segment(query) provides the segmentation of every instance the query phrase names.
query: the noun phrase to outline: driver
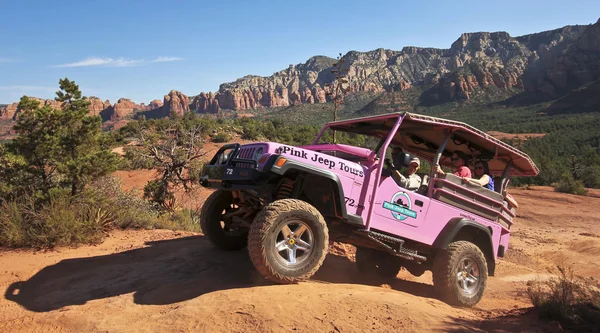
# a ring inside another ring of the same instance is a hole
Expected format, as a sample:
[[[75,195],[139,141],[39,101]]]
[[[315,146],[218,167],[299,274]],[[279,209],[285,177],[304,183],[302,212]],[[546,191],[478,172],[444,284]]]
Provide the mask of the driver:
[[[420,167],[420,161],[418,157],[413,157],[410,161],[409,165],[403,174],[398,171],[392,163],[390,170],[391,175],[394,180],[398,185],[407,189],[411,191],[415,191],[419,189],[422,181],[420,176],[416,174]],[[393,163],[397,163],[400,156],[399,155],[403,151],[398,148],[393,148],[392,153],[392,157]]]

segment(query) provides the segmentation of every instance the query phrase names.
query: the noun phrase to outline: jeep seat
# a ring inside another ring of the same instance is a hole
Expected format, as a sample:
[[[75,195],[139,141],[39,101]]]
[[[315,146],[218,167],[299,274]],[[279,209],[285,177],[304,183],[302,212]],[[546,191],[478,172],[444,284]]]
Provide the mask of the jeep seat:
[[[490,220],[497,221],[508,227],[508,223],[501,218],[504,201],[502,194],[493,191],[481,186],[469,184],[463,184],[461,178],[453,174],[447,174],[438,177],[435,181],[433,198],[440,201],[461,209],[483,217]]]

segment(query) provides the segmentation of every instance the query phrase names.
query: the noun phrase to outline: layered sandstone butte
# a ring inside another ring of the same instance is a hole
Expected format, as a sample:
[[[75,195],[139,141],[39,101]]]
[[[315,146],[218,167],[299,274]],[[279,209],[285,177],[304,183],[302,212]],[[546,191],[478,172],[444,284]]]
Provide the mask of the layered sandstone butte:
[[[19,102],[15,102],[6,106],[7,107],[0,108],[0,120],[16,120],[21,110],[19,107]],[[35,97],[30,97],[40,102],[40,106],[49,106],[53,108],[61,108],[62,103],[54,100],[48,100],[42,99]]]
[[[88,99],[90,103],[89,110],[90,108],[90,114],[95,115],[99,115],[112,106],[109,100],[107,100],[103,102],[100,98],[92,96],[88,98]]]
[[[120,119],[127,117],[132,116],[135,111],[143,111],[144,107],[141,105],[135,103],[127,98],[120,98],[115,104],[112,109],[111,119],[115,119],[119,118]]]
[[[220,112],[220,107],[218,99],[217,100],[212,92],[207,94],[206,93],[202,93],[198,95],[193,98],[191,104],[191,108],[197,112],[204,113],[211,113],[215,114]]]
[[[188,97],[182,93],[175,90],[171,90],[168,94],[164,96],[163,106],[162,107],[164,111],[169,113],[174,112],[180,115],[182,115],[190,111]]]
[[[127,98],[120,98],[113,106],[108,99],[104,101],[97,97],[92,96],[87,99],[90,103],[89,107],[91,115],[100,115],[104,121],[109,121],[116,122],[130,118],[139,112],[155,111],[162,112],[166,110],[167,114],[171,111],[175,111],[181,114],[189,111],[187,96],[177,91],[172,91],[167,95],[165,95],[165,102],[158,100],[153,100],[147,106],[143,103],[138,104]],[[0,108],[0,120],[7,121],[15,121],[21,111],[18,106],[18,101]],[[41,102],[41,106],[50,106],[54,108],[60,108],[62,103],[52,100],[46,100],[32,97]]]
[[[4,107],[0,108],[0,120],[14,120],[16,114],[18,109],[18,104],[20,103],[14,103],[7,105]]]
[[[158,109],[162,107],[163,105],[163,101],[156,99],[152,101],[151,101],[147,108],[148,108],[148,110]]]
[[[523,90],[549,94],[550,98],[555,97],[562,90],[597,80],[600,74],[598,51],[600,43],[600,22],[586,26],[568,26],[554,30],[512,38],[507,32],[480,32],[463,34],[447,49],[405,47],[400,51],[382,49],[366,52],[351,51],[343,56],[349,92],[374,92],[407,90],[415,86],[427,87],[427,98],[440,102],[455,99],[470,99],[473,93],[491,88],[501,89],[510,93]],[[191,108],[199,113],[218,113],[222,109],[242,110],[266,107],[286,106],[303,103],[323,103],[328,100],[327,87],[335,79],[332,70],[337,59],[316,55],[303,64],[293,65],[268,77],[246,76],[230,83],[223,83],[216,93],[201,93],[193,99]]]

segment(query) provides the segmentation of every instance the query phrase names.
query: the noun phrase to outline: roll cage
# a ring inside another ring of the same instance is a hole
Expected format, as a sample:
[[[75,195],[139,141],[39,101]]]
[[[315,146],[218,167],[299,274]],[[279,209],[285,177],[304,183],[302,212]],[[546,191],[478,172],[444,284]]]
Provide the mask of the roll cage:
[[[491,175],[501,177],[500,181],[502,185],[498,191],[504,198],[506,185],[510,176],[536,176],[540,171],[527,154],[465,123],[433,117],[403,112],[327,123],[321,130],[315,139],[313,144],[317,144],[320,138],[327,129],[351,133],[373,136],[380,139],[378,146],[373,152],[375,158],[386,156],[386,152],[390,145],[399,146],[405,151],[431,163],[443,166],[452,167],[450,156],[456,151],[461,151],[466,154],[488,162]],[[440,193],[449,192],[442,187],[457,187],[448,179],[437,179],[433,167],[430,176],[432,180],[429,184],[428,197],[435,196],[434,192]],[[490,201],[489,195],[472,189],[464,192],[477,202],[486,202]],[[378,163],[375,178],[375,184],[380,184],[384,163]],[[511,217],[510,222],[515,215],[508,209],[497,206],[500,219],[503,213]],[[369,228],[373,210],[369,209],[366,228]],[[373,186],[372,198],[377,198],[378,186]],[[434,186],[443,188],[433,190]]]

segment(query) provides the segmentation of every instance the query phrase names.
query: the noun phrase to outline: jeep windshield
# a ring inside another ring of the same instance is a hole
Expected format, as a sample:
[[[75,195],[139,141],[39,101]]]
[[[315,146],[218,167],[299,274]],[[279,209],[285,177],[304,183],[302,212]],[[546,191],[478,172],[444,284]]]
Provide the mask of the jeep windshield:
[[[300,147],[328,154],[344,159],[352,161],[365,161],[372,160],[376,157],[375,152],[383,141],[379,138],[373,136],[350,132],[337,130],[335,134],[335,141],[334,138],[334,131],[330,128],[325,128],[319,135],[318,139],[311,145],[305,145]]]

